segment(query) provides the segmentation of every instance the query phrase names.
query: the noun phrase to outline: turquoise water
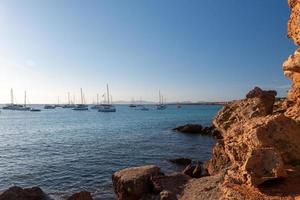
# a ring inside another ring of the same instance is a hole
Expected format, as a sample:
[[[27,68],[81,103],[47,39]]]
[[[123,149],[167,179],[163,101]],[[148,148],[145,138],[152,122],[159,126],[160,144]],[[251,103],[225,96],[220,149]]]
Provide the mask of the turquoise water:
[[[166,172],[176,170],[175,166],[167,162],[166,159],[185,156],[202,161],[209,159],[215,139],[208,137],[175,133],[170,129],[186,123],[199,123],[205,125],[210,125],[212,119],[221,107],[217,106],[203,106],[197,105],[183,106],[180,110],[175,106],[170,106],[165,110],[160,111],[149,106],[150,111],[139,111],[124,105],[118,105],[116,113],[100,113],[95,110],[85,111],[73,111],[69,109],[56,108],[55,110],[42,110],[42,112],[33,112],[11,111],[2,110],[0,114],[0,191],[4,190],[13,185],[23,186],[21,187],[39,186],[47,193],[56,199],[63,199],[72,193],[84,189],[89,190],[96,199],[115,199],[112,188],[111,177],[112,173],[120,169],[128,167],[149,164],[155,164],[161,167]]]

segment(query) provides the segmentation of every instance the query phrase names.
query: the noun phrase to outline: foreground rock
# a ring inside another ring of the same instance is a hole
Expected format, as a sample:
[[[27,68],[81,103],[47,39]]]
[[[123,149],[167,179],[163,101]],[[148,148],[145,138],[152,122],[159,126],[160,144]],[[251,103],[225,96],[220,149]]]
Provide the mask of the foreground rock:
[[[121,170],[117,172],[112,175],[112,179],[115,193],[117,194],[118,199],[123,200],[133,200],[142,198],[144,194],[151,193],[153,189],[153,185],[152,184],[151,179],[156,176],[162,175],[162,174],[159,167],[152,165],[148,165],[146,166],[129,168]]]
[[[83,191],[76,193],[72,195],[72,196],[67,199],[68,200],[93,200],[93,199],[90,193],[86,191]]]
[[[24,189],[20,187],[14,186],[3,192],[0,196],[0,200],[50,200],[49,198],[39,187],[25,188]]]

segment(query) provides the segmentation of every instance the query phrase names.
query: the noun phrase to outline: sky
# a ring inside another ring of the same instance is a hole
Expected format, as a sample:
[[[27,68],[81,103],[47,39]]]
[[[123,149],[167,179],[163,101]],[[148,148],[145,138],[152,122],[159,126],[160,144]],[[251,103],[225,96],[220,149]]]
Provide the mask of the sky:
[[[278,91],[279,96],[284,96],[291,82],[283,76],[282,63],[295,49],[293,42],[286,37],[287,23],[290,11],[285,0],[253,0],[249,1],[239,0],[128,0],[124,1],[116,0],[0,0],[0,103],[10,103],[10,88],[13,88],[16,101],[22,104],[25,89],[29,103],[56,103],[59,96],[61,102],[67,102],[68,91],[79,102],[80,88],[82,88],[87,102],[92,103],[98,93],[102,96],[108,83],[114,101],[125,100],[129,101],[133,98],[137,100],[158,101],[159,89],[167,102],[187,101],[223,101],[243,98],[247,92],[255,86],[259,86],[265,89],[274,89]]]

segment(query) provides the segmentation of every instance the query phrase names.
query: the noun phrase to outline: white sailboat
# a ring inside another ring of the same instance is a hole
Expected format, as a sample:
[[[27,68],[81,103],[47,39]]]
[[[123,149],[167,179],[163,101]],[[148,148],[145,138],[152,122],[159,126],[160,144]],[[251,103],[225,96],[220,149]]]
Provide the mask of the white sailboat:
[[[81,104],[79,104],[74,108],[73,109],[73,110],[78,111],[87,111],[88,110],[88,106],[84,104],[83,97],[83,95],[82,88],[80,89],[81,93]]]
[[[72,103],[71,102],[70,98],[70,94],[68,91],[68,104],[63,105],[62,108],[75,108],[76,106]]]
[[[15,110],[24,111],[30,111],[31,109],[29,106],[28,108],[26,102],[27,104],[27,95],[25,90],[24,95],[24,105],[20,107],[17,109]]]
[[[98,110],[98,112],[116,112],[116,110],[115,106],[111,104],[110,99],[113,99],[111,98],[110,97],[108,83],[107,85],[107,103],[105,104],[101,104],[101,105]]]
[[[101,107],[101,105],[99,103],[99,94],[97,94],[97,99],[96,104],[91,107],[91,109],[100,109]]]
[[[14,101],[14,97],[13,90],[12,87],[10,92],[11,94],[11,102],[12,103],[8,104],[1,109],[8,110],[23,110],[24,108],[24,106],[23,105],[15,104]],[[26,99],[26,91],[25,93],[25,99]],[[26,100],[25,100],[25,104],[26,104]]]
[[[157,108],[158,110],[162,110],[166,109],[166,106],[163,102],[163,97],[160,92],[159,90],[159,103],[157,104]]]

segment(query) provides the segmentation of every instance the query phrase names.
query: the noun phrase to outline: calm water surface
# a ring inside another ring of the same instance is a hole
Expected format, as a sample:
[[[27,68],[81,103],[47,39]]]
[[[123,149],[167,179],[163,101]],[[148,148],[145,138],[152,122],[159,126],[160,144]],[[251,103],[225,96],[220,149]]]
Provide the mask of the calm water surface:
[[[209,159],[212,147],[215,141],[209,137],[188,135],[171,132],[171,128],[188,123],[199,123],[205,125],[210,125],[213,118],[221,106],[184,106],[180,109],[170,105],[166,110],[159,111],[150,106],[150,111],[139,111],[124,105],[119,105],[116,113],[100,113],[95,110],[78,112],[67,109],[58,108],[54,110],[41,110],[43,112],[1,111],[0,116],[0,191],[4,190],[13,185],[28,187],[38,185],[55,199],[63,199],[72,193],[85,189],[89,190],[96,199],[115,199],[112,188],[111,176],[113,172],[126,167],[150,164],[155,164],[161,167],[166,172],[176,170],[175,166],[167,162],[166,159],[185,156],[202,161]]]

